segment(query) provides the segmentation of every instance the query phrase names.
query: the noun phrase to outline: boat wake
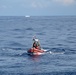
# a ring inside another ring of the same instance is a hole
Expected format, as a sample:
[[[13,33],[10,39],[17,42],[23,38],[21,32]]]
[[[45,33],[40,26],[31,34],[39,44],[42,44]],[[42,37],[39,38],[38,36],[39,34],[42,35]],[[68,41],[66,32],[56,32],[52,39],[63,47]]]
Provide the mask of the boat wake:
[[[0,55],[3,56],[19,56],[17,57],[24,56],[24,58],[27,54],[28,56],[28,51],[27,53],[28,49],[22,48],[10,48],[6,47],[8,48],[4,47],[6,48],[0,48]],[[39,54],[40,55],[44,55],[49,54],[53,55],[58,54],[67,54],[68,53],[69,55],[69,51],[66,50],[65,52],[65,49],[51,48],[53,49],[41,49],[45,51],[44,52]],[[73,54],[73,51],[70,51],[70,54],[72,52]]]
[[[55,52],[50,50],[46,50],[45,53],[46,54],[54,54],[52,55],[57,54],[64,54],[65,52],[64,51],[60,52]]]

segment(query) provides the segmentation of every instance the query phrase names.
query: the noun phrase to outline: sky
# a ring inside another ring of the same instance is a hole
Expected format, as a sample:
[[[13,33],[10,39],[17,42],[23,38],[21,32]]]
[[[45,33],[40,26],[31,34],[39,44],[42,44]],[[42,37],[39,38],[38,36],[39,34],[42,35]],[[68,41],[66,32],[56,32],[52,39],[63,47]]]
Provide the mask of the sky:
[[[76,0],[0,0],[0,16],[24,16],[28,15],[33,16],[63,16],[66,15],[64,16],[68,15],[72,15],[70,16],[75,15],[76,17]]]

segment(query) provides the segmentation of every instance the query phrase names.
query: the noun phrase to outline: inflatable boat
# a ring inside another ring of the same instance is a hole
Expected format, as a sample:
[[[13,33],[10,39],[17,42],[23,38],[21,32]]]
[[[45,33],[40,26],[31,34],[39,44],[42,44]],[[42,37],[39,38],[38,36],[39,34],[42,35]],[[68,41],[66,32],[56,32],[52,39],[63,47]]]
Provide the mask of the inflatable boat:
[[[44,54],[45,51],[42,49],[31,48],[27,51],[28,55],[40,55]]]

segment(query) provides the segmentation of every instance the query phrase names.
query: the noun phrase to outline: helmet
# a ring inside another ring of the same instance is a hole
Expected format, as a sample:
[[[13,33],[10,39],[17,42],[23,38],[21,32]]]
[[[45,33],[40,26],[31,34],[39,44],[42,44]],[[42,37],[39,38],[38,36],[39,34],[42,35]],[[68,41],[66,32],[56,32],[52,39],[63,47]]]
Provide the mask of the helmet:
[[[39,41],[34,35],[33,40],[33,41],[38,42]]]
[[[34,40],[38,42],[40,40],[36,39]]]

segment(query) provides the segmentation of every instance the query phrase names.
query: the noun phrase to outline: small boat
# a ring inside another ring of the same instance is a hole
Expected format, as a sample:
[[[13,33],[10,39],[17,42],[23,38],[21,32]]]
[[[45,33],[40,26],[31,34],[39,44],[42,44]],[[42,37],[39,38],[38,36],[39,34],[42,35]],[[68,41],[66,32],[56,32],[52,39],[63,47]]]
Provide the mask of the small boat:
[[[28,55],[40,55],[44,54],[45,51],[42,49],[31,48],[27,51]]]
[[[25,17],[29,18],[31,16],[27,15]]]

